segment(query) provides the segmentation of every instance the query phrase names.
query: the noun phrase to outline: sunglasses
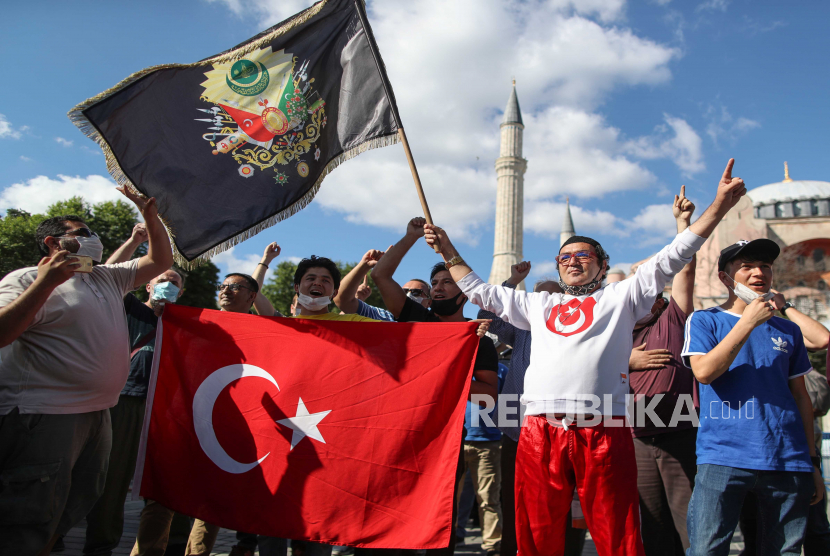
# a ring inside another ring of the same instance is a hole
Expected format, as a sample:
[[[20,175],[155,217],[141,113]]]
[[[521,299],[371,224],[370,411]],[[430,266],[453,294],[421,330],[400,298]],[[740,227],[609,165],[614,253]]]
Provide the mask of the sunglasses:
[[[233,292],[237,292],[241,289],[246,289],[252,292],[251,288],[246,287],[239,284],[220,284],[217,288],[217,292],[221,292],[226,289],[227,289]]]
[[[593,258],[598,258],[597,255],[589,251],[580,251],[573,253],[569,253],[558,255],[555,259],[559,265],[568,265],[574,257],[580,263],[585,263],[589,262]]]
[[[418,297],[429,298],[430,297],[429,293],[424,291],[425,290],[414,288],[415,289],[402,288],[403,290],[406,294],[410,294],[410,293],[414,296]]]
[[[92,231],[87,228],[79,228],[74,230],[70,230],[62,233],[53,237],[60,237],[69,235],[73,236],[78,237],[78,236],[88,238],[94,237],[98,237],[98,234]]]

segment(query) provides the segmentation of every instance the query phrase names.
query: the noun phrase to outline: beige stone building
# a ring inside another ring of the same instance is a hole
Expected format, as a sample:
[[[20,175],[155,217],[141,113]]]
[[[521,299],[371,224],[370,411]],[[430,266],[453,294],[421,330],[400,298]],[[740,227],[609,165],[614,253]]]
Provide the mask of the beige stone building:
[[[783,181],[761,186],[750,190],[722,221],[698,254],[695,294],[697,308],[707,308],[724,302],[727,297],[727,289],[718,278],[717,259],[721,249],[740,240],[770,238],[783,249],[774,266],[774,288],[780,291],[802,312],[828,325],[830,321],[830,183],[825,181],[797,180],[791,179],[785,162],[785,177]]]

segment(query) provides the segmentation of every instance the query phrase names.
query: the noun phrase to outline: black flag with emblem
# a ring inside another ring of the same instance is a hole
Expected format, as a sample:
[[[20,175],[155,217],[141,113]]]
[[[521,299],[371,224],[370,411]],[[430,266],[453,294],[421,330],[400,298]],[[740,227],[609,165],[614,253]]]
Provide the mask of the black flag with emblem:
[[[368,23],[362,0],[323,0],[238,46],[197,63],[154,66],[135,73],[111,89],[75,107],[69,113],[70,120],[103,148],[109,171],[117,182],[158,200],[161,216],[174,240],[177,262],[191,267],[197,258],[208,258],[298,212],[312,200],[325,176],[342,162],[366,150],[397,143],[400,124],[394,97]]]

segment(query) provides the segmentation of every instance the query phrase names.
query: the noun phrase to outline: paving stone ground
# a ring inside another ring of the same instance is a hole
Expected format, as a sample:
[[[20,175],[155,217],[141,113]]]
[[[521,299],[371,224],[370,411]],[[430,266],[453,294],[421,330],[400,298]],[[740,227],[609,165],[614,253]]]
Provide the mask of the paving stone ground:
[[[113,554],[119,556],[128,556],[132,547],[137,531],[140,512],[144,505],[142,501],[127,501],[125,505],[125,527],[121,542]],[[86,523],[84,521],[70,531],[64,539],[66,550],[59,556],[82,556]],[[482,555],[480,545],[481,541],[480,530],[476,528],[470,528],[464,544],[457,546],[455,553],[460,556]],[[223,528],[219,534],[212,554],[219,556],[228,555],[236,540],[234,532]],[[730,555],[738,555],[743,548],[743,538],[738,530],[733,538]],[[596,548],[588,535],[582,556],[598,556]]]

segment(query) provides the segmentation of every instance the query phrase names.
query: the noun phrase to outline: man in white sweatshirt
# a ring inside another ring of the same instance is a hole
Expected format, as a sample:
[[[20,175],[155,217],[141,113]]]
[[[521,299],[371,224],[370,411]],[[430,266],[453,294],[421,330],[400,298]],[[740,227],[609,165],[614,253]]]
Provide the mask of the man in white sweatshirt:
[[[425,224],[425,239],[430,246],[437,245],[453,278],[471,302],[518,327],[532,332],[531,357],[521,401],[527,408],[516,459],[516,525],[519,556],[561,555],[564,549],[565,522],[576,487],[591,535],[601,556],[644,555],[640,533],[636,462],[630,429],[625,424],[626,396],[629,392],[628,365],[635,322],[648,316],[657,295],[661,293],[668,280],[688,263],[719,222],[746,192],[743,180],[731,176],[734,160],[730,160],[717,189],[715,200],[696,222],[641,267],[632,279],[600,287],[608,265],[608,257],[598,242],[586,237],[573,238],[562,247],[557,258],[563,294],[523,292],[484,283],[463,260],[441,227]]]

